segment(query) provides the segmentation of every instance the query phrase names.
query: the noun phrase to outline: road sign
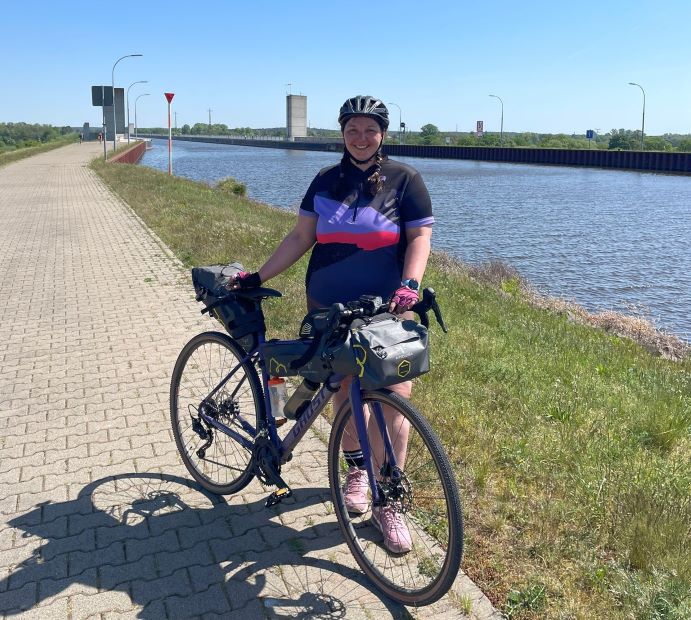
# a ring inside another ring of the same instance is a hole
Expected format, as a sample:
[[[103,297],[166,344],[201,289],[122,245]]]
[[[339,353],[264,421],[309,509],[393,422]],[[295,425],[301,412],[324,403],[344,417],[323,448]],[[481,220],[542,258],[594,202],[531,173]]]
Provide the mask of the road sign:
[[[595,134],[594,130],[590,129],[586,131],[586,138],[589,140],[594,139],[595,135]]]
[[[92,96],[92,106],[113,106],[113,90],[112,86],[98,86],[91,86]]]
[[[173,101],[174,93],[164,93],[165,96],[169,104],[170,103]]]
[[[480,120],[476,122],[476,134],[478,138],[483,137],[484,133],[484,121]]]

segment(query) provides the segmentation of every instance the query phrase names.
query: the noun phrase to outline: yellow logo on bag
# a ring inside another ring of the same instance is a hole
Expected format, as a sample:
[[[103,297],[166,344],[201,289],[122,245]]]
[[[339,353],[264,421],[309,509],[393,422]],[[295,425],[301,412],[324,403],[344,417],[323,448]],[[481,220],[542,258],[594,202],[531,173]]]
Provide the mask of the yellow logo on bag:
[[[352,346],[353,348],[355,356],[355,361],[359,368],[358,378],[362,378],[364,376],[365,366],[367,358],[367,351],[362,345],[356,344]],[[359,357],[357,351],[358,349],[362,351],[362,358]]]
[[[275,358],[271,358],[269,362],[269,374],[273,376],[281,376],[281,369],[283,369],[283,373],[287,376],[287,366],[279,362]]]
[[[410,373],[411,369],[411,365],[409,361],[408,360],[404,360],[398,364],[398,376],[400,377],[404,377],[408,375]]]

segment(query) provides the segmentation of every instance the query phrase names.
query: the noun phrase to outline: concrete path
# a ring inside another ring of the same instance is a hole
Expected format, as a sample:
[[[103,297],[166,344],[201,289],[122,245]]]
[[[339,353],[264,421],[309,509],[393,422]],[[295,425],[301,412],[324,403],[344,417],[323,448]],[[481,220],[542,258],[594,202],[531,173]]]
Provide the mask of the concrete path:
[[[328,432],[325,425],[303,443],[285,473],[296,497],[273,509],[262,508],[269,491],[255,481],[240,495],[224,498],[207,495],[192,482],[177,455],[168,420],[168,386],[174,362],[185,341],[217,324],[199,314],[187,273],[137,217],[85,165],[102,152],[96,143],[69,146],[0,168],[0,613],[7,618],[243,618],[462,618],[469,607],[473,618],[500,618],[480,591],[461,574],[452,593],[431,608],[406,609],[379,595],[357,570],[339,534],[328,496],[325,447],[319,436]]]

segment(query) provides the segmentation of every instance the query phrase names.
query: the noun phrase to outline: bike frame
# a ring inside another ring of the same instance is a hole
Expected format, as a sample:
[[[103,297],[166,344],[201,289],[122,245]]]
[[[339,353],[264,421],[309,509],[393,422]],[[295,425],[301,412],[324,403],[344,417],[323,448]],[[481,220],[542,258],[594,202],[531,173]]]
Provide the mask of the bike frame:
[[[258,346],[241,360],[221,381],[206,398],[211,398],[224,386],[242,365],[256,358],[260,369],[264,396],[264,410],[260,411],[258,428],[254,427],[239,415],[236,419],[246,433],[255,438],[265,429],[281,457],[281,464],[285,464],[291,457],[294,449],[340,387],[346,376],[332,374],[312,399],[307,408],[296,422],[284,440],[279,437],[275,418],[271,410],[268,384],[269,378],[260,348],[265,339],[260,333]],[[380,493],[372,461],[372,451],[369,441],[360,381],[357,376],[353,376],[349,390],[349,399],[359,441],[362,449],[374,504],[380,503]],[[397,472],[397,465],[390,437],[386,425],[383,409],[380,403],[373,403],[371,409],[383,441],[386,460],[392,472]],[[254,442],[206,414],[200,408],[199,414],[202,419],[213,427],[234,439],[251,453]],[[235,395],[240,388],[241,384],[236,387],[231,397]]]

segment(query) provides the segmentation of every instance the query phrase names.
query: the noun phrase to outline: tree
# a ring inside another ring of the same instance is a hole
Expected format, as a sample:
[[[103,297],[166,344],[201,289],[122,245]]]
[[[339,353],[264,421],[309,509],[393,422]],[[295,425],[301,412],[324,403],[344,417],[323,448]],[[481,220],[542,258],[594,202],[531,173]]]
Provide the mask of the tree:
[[[429,145],[438,144],[441,142],[441,137],[438,129],[435,125],[431,124],[427,124],[422,126],[420,132],[422,145],[423,144]]]
[[[612,129],[608,147],[609,149],[630,150],[635,150],[640,143],[640,137],[637,138],[635,134],[640,134],[640,132],[632,132],[631,130],[619,129],[620,130]]]
[[[181,129],[182,134],[185,135],[189,134],[191,130],[189,124],[184,124]]]
[[[648,136],[644,138],[644,143],[646,150],[659,151],[673,151],[673,145],[662,137],[658,136]]]

